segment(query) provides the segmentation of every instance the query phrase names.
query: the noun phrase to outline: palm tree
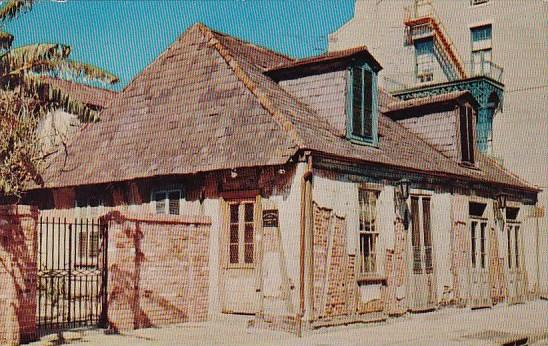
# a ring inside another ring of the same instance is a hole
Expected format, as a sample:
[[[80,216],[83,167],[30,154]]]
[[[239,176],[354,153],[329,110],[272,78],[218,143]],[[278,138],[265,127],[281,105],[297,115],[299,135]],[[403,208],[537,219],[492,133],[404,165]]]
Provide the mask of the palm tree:
[[[17,47],[12,47],[14,36],[4,30],[5,23],[32,9],[36,0],[0,0],[0,200],[9,201],[20,196],[29,182],[41,184],[40,168],[45,156],[42,151],[40,142],[36,137],[36,126],[41,116],[49,110],[61,108],[70,113],[77,115],[82,122],[98,121],[96,112],[64,92],[48,84],[49,77],[65,79],[80,83],[92,83],[113,84],[118,82],[118,78],[109,72],[88,64],[70,59],[71,48],[67,45],[56,43],[41,43]]]
[[[68,45],[57,43],[38,43],[14,48],[12,45],[14,36],[2,29],[3,24],[14,19],[26,11],[31,10],[36,0],[7,0],[0,6],[0,89],[17,91],[22,95],[40,99],[47,108],[62,108],[71,113],[78,115],[82,121],[93,121],[98,119],[95,112],[63,92],[47,83],[47,79],[41,78],[45,76],[66,79],[81,83],[91,83],[96,82],[106,84],[113,84],[118,82],[118,78],[109,72],[92,65],[70,59],[71,49]]]

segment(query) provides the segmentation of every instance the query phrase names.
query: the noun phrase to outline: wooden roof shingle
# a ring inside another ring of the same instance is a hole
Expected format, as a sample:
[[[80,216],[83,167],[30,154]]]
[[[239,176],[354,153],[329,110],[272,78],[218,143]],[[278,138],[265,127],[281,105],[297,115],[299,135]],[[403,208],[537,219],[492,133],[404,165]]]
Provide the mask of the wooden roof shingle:
[[[200,23],[190,28],[126,87],[101,114],[101,122],[84,128],[64,153],[58,153],[44,174],[45,188],[98,184],[157,176],[193,174],[201,172],[235,168],[284,164],[300,150],[310,150],[327,155],[367,163],[378,164],[431,174],[449,175],[471,180],[504,185],[535,192],[535,188],[498,166],[488,158],[479,156],[479,170],[464,167],[449,159],[382,113],[379,120],[379,147],[356,145],[336,135],[332,128],[306,104],[285,90],[267,75],[267,70],[292,63],[293,59],[212,30]]]

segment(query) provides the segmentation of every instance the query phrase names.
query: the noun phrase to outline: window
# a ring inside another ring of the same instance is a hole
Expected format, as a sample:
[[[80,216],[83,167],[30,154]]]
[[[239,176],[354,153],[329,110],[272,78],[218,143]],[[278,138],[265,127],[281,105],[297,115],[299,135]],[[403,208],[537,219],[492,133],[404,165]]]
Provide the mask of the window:
[[[415,41],[416,67],[416,73],[417,81],[421,83],[433,81],[434,56],[433,47],[433,41],[431,38],[425,40]]]
[[[376,76],[373,71],[365,67],[353,67],[350,71],[350,82],[349,95],[350,101],[348,105],[349,110],[348,135],[349,138],[368,143],[376,143],[378,137],[376,132],[377,130],[376,91]]]
[[[461,106],[459,112],[460,133],[461,155],[461,161],[468,163],[474,163],[474,141],[473,118],[473,109],[469,106]]]
[[[472,268],[478,268],[485,269],[486,265],[486,234],[487,222],[482,220],[472,220],[470,229],[471,233],[471,256]]]
[[[75,266],[82,268],[90,268],[98,266],[98,258],[102,240],[100,236],[100,224],[93,219],[89,219],[81,219],[73,225],[76,229],[75,238],[73,241],[73,253],[75,257]]]
[[[229,224],[228,255],[229,265],[249,265],[254,263],[254,237],[255,227],[254,222],[255,218],[254,211],[254,202],[238,202],[229,202]]]
[[[432,242],[431,225],[430,198],[426,196],[411,196],[411,217],[412,227],[411,238],[413,257],[413,270],[414,274],[420,274],[425,273],[429,274],[433,272]]]
[[[153,193],[153,198],[155,202],[155,210],[157,214],[164,214],[179,215],[180,211],[181,190],[170,190],[168,191],[157,191]]]
[[[377,262],[377,246],[379,233],[378,232],[376,222],[377,214],[376,209],[378,192],[365,190],[359,190],[359,243],[360,253],[359,262],[360,274],[364,275],[376,273],[378,269]]]
[[[482,75],[487,75],[491,72],[492,52],[492,25],[485,25],[479,27],[471,28],[472,54],[471,58],[472,62],[472,72],[473,76]]]
[[[491,0],[470,0],[470,5],[473,6],[487,3]]]

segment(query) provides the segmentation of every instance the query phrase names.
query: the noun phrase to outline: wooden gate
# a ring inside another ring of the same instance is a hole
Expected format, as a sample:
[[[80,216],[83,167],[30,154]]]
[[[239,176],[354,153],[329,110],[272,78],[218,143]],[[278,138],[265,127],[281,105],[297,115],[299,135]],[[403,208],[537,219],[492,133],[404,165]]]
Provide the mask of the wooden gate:
[[[429,196],[411,196],[411,220],[412,224],[411,241],[411,257],[409,281],[409,310],[417,312],[427,311],[435,309],[436,305],[436,285],[433,267],[433,255],[431,225],[431,200]]]
[[[38,237],[38,249],[37,263],[38,267],[37,288],[37,303],[36,322],[39,335],[47,332],[83,326],[104,326],[106,322],[107,290],[107,227],[96,219],[74,219],[69,221],[65,218],[55,217],[40,218]]]

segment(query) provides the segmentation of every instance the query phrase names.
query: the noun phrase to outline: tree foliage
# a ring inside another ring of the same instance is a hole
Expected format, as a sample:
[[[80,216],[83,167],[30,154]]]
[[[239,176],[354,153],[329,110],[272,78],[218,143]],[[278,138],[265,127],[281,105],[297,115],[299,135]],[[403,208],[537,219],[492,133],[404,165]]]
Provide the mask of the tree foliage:
[[[35,4],[35,0],[6,0],[0,3],[0,196],[17,196],[21,194],[25,184],[31,182],[40,183],[40,168],[43,157],[40,147],[40,142],[36,137],[36,127],[39,120],[47,111],[60,108],[79,117],[82,122],[99,121],[96,112],[68,94],[48,83],[48,77],[65,79],[80,83],[101,83],[105,85],[117,83],[119,79],[109,72],[92,65],[70,59],[71,47],[61,43],[38,43],[13,48],[14,36],[3,29],[5,23],[32,9]]]

